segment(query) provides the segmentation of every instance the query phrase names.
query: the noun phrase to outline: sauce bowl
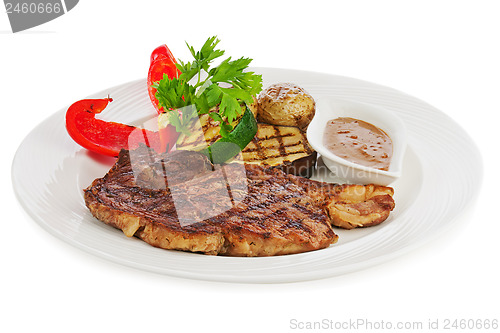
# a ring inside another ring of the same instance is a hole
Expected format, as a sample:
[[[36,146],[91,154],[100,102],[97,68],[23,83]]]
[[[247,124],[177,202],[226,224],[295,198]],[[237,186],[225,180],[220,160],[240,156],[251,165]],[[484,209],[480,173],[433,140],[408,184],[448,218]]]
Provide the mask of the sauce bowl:
[[[322,157],[324,163],[331,172],[348,183],[363,184],[389,185],[401,176],[402,172],[403,159],[406,146],[406,128],[403,122],[393,113],[385,109],[368,104],[348,100],[344,100],[330,97],[324,97],[316,100],[316,113],[307,130],[307,138],[310,144]],[[338,117],[347,117],[362,120],[371,124],[381,129],[391,138],[393,146],[393,155],[389,166],[388,171],[381,170],[361,165],[347,160],[338,156],[324,146],[323,140],[325,129],[327,122]]]

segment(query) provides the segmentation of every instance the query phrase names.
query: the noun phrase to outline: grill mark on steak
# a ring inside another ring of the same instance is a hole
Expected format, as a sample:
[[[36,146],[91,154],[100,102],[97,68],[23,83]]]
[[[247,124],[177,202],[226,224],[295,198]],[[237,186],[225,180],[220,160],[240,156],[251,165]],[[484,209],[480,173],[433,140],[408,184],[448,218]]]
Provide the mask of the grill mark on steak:
[[[325,214],[301,188],[289,181],[284,173],[276,173],[255,165],[230,164],[212,171],[213,167],[203,155],[194,152],[182,151],[159,155],[144,146],[132,151],[122,151],[116,163],[104,177],[96,180],[85,191],[85,201],[93,215],[104,222],[122,230],[129,236],[135,235],[152,245],[168,249],[238,256],[264,256],[297,253],[324,248],[337,241],[337,236],[333,231]],[[201,220],[196,220],[200,213],[214,209],[222,205],[222,212]],[[193,220],[186,225],[181,225],[178,213],[187,210]],[[202,199],[202,208],[192,204],[193,197],[187,196],[190,191]],[[185,196],[187,200],[174,201],[175,195]],[[222,170],[223,178],[216,173]]]

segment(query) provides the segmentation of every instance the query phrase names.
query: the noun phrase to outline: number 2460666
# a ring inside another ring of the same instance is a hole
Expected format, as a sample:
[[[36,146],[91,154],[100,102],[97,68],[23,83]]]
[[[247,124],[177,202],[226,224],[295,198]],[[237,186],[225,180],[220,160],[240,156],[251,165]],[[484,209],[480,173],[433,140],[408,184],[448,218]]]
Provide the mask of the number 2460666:
[[[7,14],[17,13],[20,14],[29,14],[27,13],[33,14],[37,13],[41,14],[43,13],[50,14],[54,13],[56,14],[60,13],[63,9],[60,3],[17,3],[15,4],[6,2],[5,5]]]
[[[478,320],[470,319],[457,319],[453,320],[449,319],[444,320],[444,324],[443,328],[449,330],[455,329],[466,330],[464,329],[471,330],[479,330],[483,329],[487,330],[491,329],[496,330],[499,328],[499,323],[497,319],[490,320],[488,319],[476,319]]]

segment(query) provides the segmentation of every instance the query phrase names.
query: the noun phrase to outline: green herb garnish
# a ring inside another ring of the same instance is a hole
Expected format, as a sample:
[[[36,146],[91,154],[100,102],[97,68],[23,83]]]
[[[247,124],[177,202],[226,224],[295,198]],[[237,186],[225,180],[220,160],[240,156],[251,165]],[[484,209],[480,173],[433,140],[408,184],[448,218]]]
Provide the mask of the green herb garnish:
[[[177,131],[185,134],[189,132],[189,127],[191,120],[199,115],[208,113],[212,119],[220,122],[220,134],[226,138],[233,128],[231,124],[242,113],[244,104],[253,104],[253,96],[257,95],[262,89],[262,76],[246,70],[252,59],[243,57],[232,61],[230,57],[224,60],[217,66],[211,67],[212,61],[224,55],[225,51],[216,49],[217,44],[221,41],[214,36],[210,38],[205,42],[200,51],[196,52],[193,47],[186,43],[195,60],[185,63],[181,61],[175,66],[182,72],[178,78],[171,79],[166,75],[159,81],[152,86],[157,89],[156,96],[160,105],[168,112],[169,122],[175,126]],[[182,118],[178,112],[171,112],[176,109],[182,109]]]

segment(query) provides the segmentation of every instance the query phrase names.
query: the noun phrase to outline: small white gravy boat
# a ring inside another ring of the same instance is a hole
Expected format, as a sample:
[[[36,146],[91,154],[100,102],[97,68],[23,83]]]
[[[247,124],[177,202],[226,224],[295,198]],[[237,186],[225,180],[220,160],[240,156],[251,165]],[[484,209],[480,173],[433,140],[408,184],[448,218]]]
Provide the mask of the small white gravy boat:
[[[316,113],[307,130],[307,138],[310,144],[322,157],[324,164],[338,177],[345,180],[347,183],[388,185],[393,182],[401,176],[402,172],[403,159],[406,147],[406,128],[403,122],[393,113],[385,109],[368,104],[328,97],[316,99]],[[373,168],[361,165],[347,160],[338,156],[325,147],[323,140],[326,125],[328,121],[340,117],[346,117],[358,119],[369,123],[381,129],[391,138],[393,145],[393,153],[388,171]]]

